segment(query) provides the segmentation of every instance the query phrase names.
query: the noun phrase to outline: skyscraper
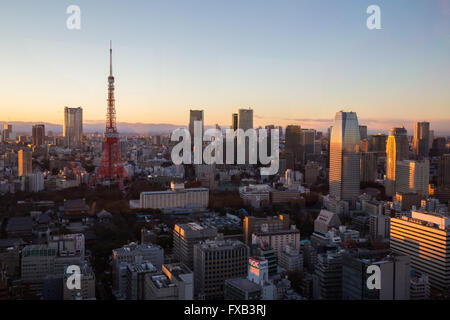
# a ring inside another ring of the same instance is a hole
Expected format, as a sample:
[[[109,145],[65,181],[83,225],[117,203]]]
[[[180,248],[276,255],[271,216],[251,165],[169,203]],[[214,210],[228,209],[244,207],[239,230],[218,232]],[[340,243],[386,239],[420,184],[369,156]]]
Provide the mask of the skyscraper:
[[[341,111],[336,114],[334,123],[331,134],[330,149],[330,166],[329,179],[330,195],[338,200],[354,201],[359,196],[360,184],[360,134],[357,116],[355,112],[345,112]]]
[[[450,187],[450,154],[445,154],[440,157],[438,165],[438,187]]]
[[[373,152],[362,152],[361,155],[360,171],[361,173],[361,182],[375,182],[375,181],[377,177],[377,153]]]
[[[285,148],[286,152],[293,154],[294,162],[304,161],[304,148],[302,144],[302,128],[298,125],[289,125],[286,127],[285,140]],[[294,169],[293,167],[289,167],[289,169]]]
[[[301,143],[304,149],[305,155],[305,157],[309,155],[311,155],[315,153],[315,139],[316,131],[313,129],[302,129],[301,132]]]
[[[24,176],[25,177],[32,173],[32,152],[28,150],[19,150],[18,155],[18,176],[20,177]]]
[[[238,115],[237,113],[233,113],[232,116],[232,122],[231,129],[233,130],[237,130],[238,128]]]
[[[397,162],[396,184],[396,192],[407,193],[416,193],[424,197],[427,197],[429,193],[429,173],[430,167],[429,160],[419,161],[408,160],[405,160]]]
[[[386,184],[386,194],[389,196],[395,196],[395,187],[397,162],[408,159],[409,148],[409,144],[407,136],[407,130],[403,127],[398,128],[392,128],[390,132],[386,146],[387,165]]]
[[[201,121],[202,123],[202,136],[203,138],[204,126],[204,111],[202,110],[190,110],[189,127],[189,132],[191,136],[191,142],[193,145],[194,139],[194,122],[197,121]]]
[[[430,155],[436,157],[444,155],[447,151],[447,145],[446,147],[447,141],[445,137],[437,137],[433,139],[431,151]]]
[[[185,224],[175,224],[173,232],[173,251],[176,258],[181,262],[185,264],[192,269],[194,265],[194,261],[193,256],[194,245],[204,240],[209,239],[214,239],[217,235],[217,229],[211,226],[201,225],[197,223],[189,223]]]
[[[386,151],[386,143],[387,137],[385,134],[379,133],[380,134],[373,135],[371,136],[370,143],[370,149],[371,151],[379,153],[379,155],[384,155]]]
[[[342,295],[342,254],[335,252],[326,252],[318,255],[318,259],[315,270],[313,274],[313,296],[315,299],[326,300],[340,300]]]
[[[2,140],[5,142],[9,141],[9,140],[12,135],[12,125],[8,124],[4,124],[2,135]]]
[[[414,129],[413,148],[414,154],[418,157],[424,157],[428,156],[429,150],[430,130],[430,126],[429,122],[416,122],[415,125]]]
[[[238,112],[238,127],[239,129],[243,129],[245,131],[249,129],[253,128],[253,111],[250,107],[249,109],[239,109]]]
[[[216,299],[223,299],[224,295],[224,286],[227,279],[243,277],[247,274],[247,267],[249,255],[249,247],[240,241],[234,240],[223,240],[223,237],[218,236],[215,240],[206,240],[194,245],[194,250],[193,254],[194,262],[194,279],[195,283],[194,287],[199,299],[203,300]]]
[[[364,251],[348,251],[343,254],[342,279],[342,300],[408,300],[410,296],[410,256],[402,254],[394,254],[387,250]],[[382,275],[381,280],[381,289],[369,289],[367,286],[367,281],[370,276],[367,270],[370,265],[375,265],[379,267]]]
[[[43,145],[44,144],[45,136],[45,125],[41,124],[39,125],[34,125],[32,128],[32,144],[37,147],[39,147]]]
[[[410,218],[406,216],[391,218],[390,231],[390,246],[393,251],[411,256],[411,267],[419,273],[428,275],[432,287],[439,290],[446,290],[450,289],[450,265],[448,262],[450,258],[450,218],[444,215],[413,211]]]
[[[253,129],[253,111],[250,107],[249,109],[239,109],[238,112],[238,129],[242,129],[244,132],[250,129]],[[249,138],[244,135],[245,136],[239,136],[239,133],[237,136],[238,141],[237,139],[239,145],[245,144],[245,164],[249,164],[250,162],[249,160],[250,152],[257,152],[257,150],[254,150],[250,151],[251,146],[250,146],[249,142]]]
[[[64,110],[64,119],[63,134],[65,138],[65,143],[67,147],[79,147],[81,144],[83,133],[83,122],[82,109],[81,107],[77,108],[73,108],[65,107]]]
[[[368,135],[367,137],[367,126],[365,125],[360,125],[359,128],[360,132],[360,136],[361,140],[367,139]]]

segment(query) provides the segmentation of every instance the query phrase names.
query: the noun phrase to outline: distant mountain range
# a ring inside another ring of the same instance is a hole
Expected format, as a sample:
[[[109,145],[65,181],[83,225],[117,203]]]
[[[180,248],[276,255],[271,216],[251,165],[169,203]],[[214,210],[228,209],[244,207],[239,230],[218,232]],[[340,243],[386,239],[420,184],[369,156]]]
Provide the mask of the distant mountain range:
[[[178,128],[186,128],[187,125],[162,124],[117,122],[118,132],[124,134],[167,134]],[[368,134],[384,133],[389,134],[389,128],[403,124],[408,128],[408,135],[413,135],[414,122],[410,120],[393,120],[389,121],[368,119],[361,119],[360,124],[368,125]],[[3,129],[3,124],[7,123],[13,125],[13,132],[19,135],[21,134],[30,135],[34,124],[45,124],[46,128],[46,132],[51,131],[56,134],[60,134],[64,131],[62,124],[35,122],[11,121],[10,122],[0,121],[0,129]],[[324,124],[324,120],[319,121],[315,120],[301,119],[293,119],[291,123],[301,123],[303,128],[305,127],[316,128],[317,131],[327,132],[328,126],[333,124],[332,118]],[[105,129],[105,121],[85,120],[83,123],[83,129],[84,133],[103,133]],[[445,135],[450,135],[449,123],[450,119],[442,119],[431,122],[431,129],[436,131],[434,136]],[[214,127],[205,125],[205,130]],[[225,125],[220,125],[223,129],[229,127]]]
[[[188,126],[182,126],[170,124],[156,124],[134,123],[117,122],[118,132],[125,134],[164,134],[169,133],[178,128]],[[44,124],[45,126],[46,132],[51,131],[56,134],[63,133],[63,126],[59,124],[47,123],[41,123],[12,121],[7,123],[13,125],[13,132],[20,134],[31,134],[32,126],[36,124]],[[103,132],[105,129],[105,121],[83,121],[83,131],[86,133],[90,133]],[[0,122],[2,127],[7,122]]]

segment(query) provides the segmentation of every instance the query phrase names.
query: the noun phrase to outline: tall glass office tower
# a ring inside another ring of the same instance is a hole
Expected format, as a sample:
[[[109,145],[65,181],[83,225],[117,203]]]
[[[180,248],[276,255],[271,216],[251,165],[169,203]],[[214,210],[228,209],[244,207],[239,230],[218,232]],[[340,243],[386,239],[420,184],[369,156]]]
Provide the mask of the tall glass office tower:
[[[338,200],[355,201],[359,195],[360,185],[360,131],[357,116],[355,112],[345,112],[341,111],[336,114],[334,124],[331,132],[330,151],[330,166],[329,179],[330,195]]]
[[[407,131],[403,126],[398,128],[392,128],[390,132],[386,147],[387,164],[386,181],[386,194],[389,196],[394,196],[396,191],[395,187],[397,176],[397,162],[408,159],[409,151],[409,143],[407,135]]]
[[[71,147],[78,147],[81,145],[83,133],[83,122],[82,109],[81,107],[77,108],[72,108],[64,107],[64,121],[63,134],[66,140],[66,146]]]

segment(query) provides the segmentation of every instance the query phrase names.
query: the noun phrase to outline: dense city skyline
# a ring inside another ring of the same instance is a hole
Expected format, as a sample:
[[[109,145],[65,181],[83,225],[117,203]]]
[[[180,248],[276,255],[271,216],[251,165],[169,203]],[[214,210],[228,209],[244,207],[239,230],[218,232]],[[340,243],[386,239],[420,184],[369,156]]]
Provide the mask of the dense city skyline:
[[[104,50],[110,38],[114,40],[118,67],[115,71],[120,80],[117,84],[117,113],[122,122],[187,124],[186,109],[205,109],[205,125],[229,125],[229,114],[238,108],[251,107],[255,110],[255,126],[299,124],[303,127],[322,129],[331,124],[335,110],[351,110],[358,113],[361,122],[376,130],[388,131],[391,127],[405,125],[410,133],[414,121],[430,121],[435,131],[447,135],[446,124],[450,118],[450,94],[446,87],[450,81],[448,56],[450,41],[447,30],[450,24],[450,6],[447,0],[421,2],[399,1],[381,4],[383,30],[368,30],[365,25],[367,15],[365,11],[371,1],[334,2],[323,4],[306,1],[283,1],[279,3],[262,3],[256,6],[251,2],[206,3],[202,1],[180,2],[135,2],[132,7],[115,1],[103,2],[78,1],[82,14],[81,30],[68,30],[65,26],[67,4],[49,1],[38,5],[37,10],[20,11],[24,4],[33,9],[36,3],[24,1],[2,3],[0,7],[5,16],[0,22],[3,44],[10,49],[1,51],[2,71],[8,76],[0,80],[0,118],[1,122],[26,121],[61,123],[63,116],[61,107],[83,107],[86,121],[102,121],[106,102],[102,93],[107,67]],[[23,88],[27,88],[27,95],[22,95]]]
[[[79,17],[66,24],[70,37],[51,27],[58,4],[45,3],[39,12],[25,13],[28,19],[47,16],[34,40],[39,42],[29,62],[20,49],[21,27],[5,37],[9,51],[0,51],[6,75],[0,82],[0,164],[0,300],[137,300],[156,301],[161,312],[183,315],[222,316],[279,314],[272,306],[305,307],[308,301],[401,300],[450,300],[450,92],[446,87],[450,81],[450,36],[441,32],[450,26],[450,0],[409,4],[399,11],[406,1],[361,7],[365,0],[327,3],[285,0],[278,4],[229,1],[226,5],[197,0],[123,3],[101,0],[68,5],[67,12]],[[363,31],[355,28],[356,22],[372,12]],[[326,18],[326,26],[304,32],[297,28],[316,25]],[[10,16],[18,16],[12,3],[3,6]],[[160,37],[134,42],[135,29],[139,35]],[[99,49],[109,35],[118,39]],[[305,36],[302,46],[289,36]],[[229,12],[235,14],[230,25],[227,20]],[[56,38],[65,46],[53,46]],[[405,31],[401,38],[393,29]],[[158,303],[170,299],[169,307]],[[271,40],[273,45],[259,52]],[[265,24],[262,18],[274,18]]]

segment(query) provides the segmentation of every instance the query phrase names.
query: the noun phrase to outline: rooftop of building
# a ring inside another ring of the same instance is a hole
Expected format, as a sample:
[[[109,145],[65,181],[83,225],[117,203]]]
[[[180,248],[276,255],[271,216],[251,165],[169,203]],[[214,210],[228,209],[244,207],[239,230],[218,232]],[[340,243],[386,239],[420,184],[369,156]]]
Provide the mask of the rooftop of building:
[[[407,221],[413,223],[428,227],[448,231],[446,230],[450,230],[450,217],[444,214],[432,212],[428,212],[423,210],[421,211],[414,211],[414,209],[411,213],[411,217],[405,216],[401,216],[399,219]]]
[[[401,257],[405,255],[394,252],[388,249],[371,250],[367,249],[354,249],[348,250],[343,255],[349,256],[357,260],[358,260],[367,265],[374,264],[379,264],[391,262],[395,260],[396,258]]]
[[[253,184],[249,184],[251,185],[239,187],[239,192],[242,193],[251,194],[268,193],[271,191],[273,191],[273,188],[266,184],[259,184],[257,185]]]
[[[165,269],[174,277],[181,281],[180,277],[178,276],[185,274],[191,274],[192,272],[185,264],[181,263],[174,263],[170,264],[165,264],[162,266],[163,270]]]
[[[144,272],[156,272],[157,270],[155,266],[152,263],[148,262],[146,263],[142,263],[128,264],[127,267],[131,272],[143,273]]]
[[[113,252],[117,254],[126,254],[130,253],[134,251],[148,250],[153,249],[160,249],[162,248],[158,245],[149,243],[145,244],[130,243],[130,244],[124,246],[120,248],[113,249]]]
[[[255,235],[260,236],[266,236],[279,235],[296,233],[300,233],[299,229],[296,228],[295,225],[292,225],[291,228],[287,229],[270,230],[262,230],[254,232]]]
[[[5,239],[0,239],[0,249],[5,248],[13,247],[17,245],[18,246],[24,245],[27,243],[21,238],[9,238]]]
[[[29,245],[25,247],[24,248],[22,252],[22,257],[39,256],[56,256],[57,254],[57,248],[49,247],[48,245],[44,245],[40,244],[42,245]]]
[[[227,283],[234,287],[238,288],[243,291],[248,292],[252,292],[261,291],[261,287],[257,284],[245,278],[235,278],[233,279],[227,279],[226,282]]]
[[[198,192],[202,191],[205,192],[210,190],[207,188],[187,188],[189,189],[175,190],[170,190],[172,189],[161,191],[151,191],[141,192],[141,195],[147,195],[166,194],[173,194],[185,192],[185,193],[190,192]]]
[[[319,214],[315,221],[323,223],[328,225],[332,220],[337,218],[338,219],[339,219],[336,213],[333,212],[328,210],[322,209]],[[339,220],[335,220],[337,221]]]
[[[188,222],[190,223],[176,224],[173,229],[177,232],[184,232],[185,235],[188,235],[201,234],[208,231],[213,231],[211,232],[217,231],[217,228],[208,224],[196,222]]]
[[[6,229],[7,232],[28,231],[32,231],[32,220],[31,216],[26,216],[24,217],[13,217],[8,220],[8,223]]]
[[[160,274],[156,275],[150,276],[150,278],[153,283],[158,289],[174,287],[176,286],[175,284],[171,282],[171,281],[166,275],[162,274]]]
[[[64,203],[64,211],[88,211],[89,209],[89,207],[84,199],[79,199],[75,200],[66,200]]]
[[[225,240],[221,239],[217,239],[215,240],[208,240],[202,241],[198,244],[197,245],[203,250],[228,250],[233,249],[237,247],[246,247],[246,246],[243,242],[236,240],[231,240],[229,239]]]

